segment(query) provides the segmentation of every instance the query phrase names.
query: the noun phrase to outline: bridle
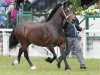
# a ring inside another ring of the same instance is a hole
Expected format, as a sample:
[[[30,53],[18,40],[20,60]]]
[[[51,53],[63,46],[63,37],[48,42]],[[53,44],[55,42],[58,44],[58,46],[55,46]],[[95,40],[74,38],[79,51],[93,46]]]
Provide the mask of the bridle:
[[[66,19],[70,16],[68,16],[66,15],[64,9],[63,10],[64,6],[62,4],[62,11]],[[69,9],[65,10],[68,11],[68,10]]]
[[[64,8],[63,10],[64,6],[62,4],[62,11],[65,17],[65,20],[69,22],[71,24],[73,23],[67,18],[69,17],[73,14],[69,14],[68,17],[65,13]],[[65,10],[68,11],[70,9]]]

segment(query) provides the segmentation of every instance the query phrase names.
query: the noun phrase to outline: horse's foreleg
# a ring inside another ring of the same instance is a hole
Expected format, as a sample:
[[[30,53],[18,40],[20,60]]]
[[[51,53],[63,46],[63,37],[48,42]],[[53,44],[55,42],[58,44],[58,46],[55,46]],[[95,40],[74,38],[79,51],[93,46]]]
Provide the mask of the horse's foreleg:
[[[71,70],[71,68],[70,68],[66,59],[66,52],[64,50],[63,53],[62,53],[65,66],[65,70]]]
[[[60,49],[62,55],[57,59],[60,59],[56,62],[58,62],[57,67],[60,68],[60,63],[61,65],[62,60],[64,60],[65,68],[65,70],[69,70],[70,69],[71,70],[66,59],[66,56],[65,45],[62,45],[61,44]]]
[[[19,39],[21,40],[20,43],[22,47],[24,52],[24,56],[29,64],[29,65],[31,69],[32,70],[36,69],[35,65],[34,67],[29,58],[28,52],[28,48],[30,44],[31,43],[26,40],[27,39],[21,38],[23,39]]]
[[[47,47],[53,55],[53,58],[47,57],[49,58],[45,59],[47,62],[52,63],[57,57],[57,56],[54,50],[54,47],[50,45],[50,46]]]
[[[23,52],[22,46],[19,50],[17,58],[17,60],[15,60],[12,64],[12,65],[16,65],[16,64],[20,63],[20,59]]]
[[[71,70],[71,68],[70,68],[66,59],[67,58],[64,58],[65,70]]]

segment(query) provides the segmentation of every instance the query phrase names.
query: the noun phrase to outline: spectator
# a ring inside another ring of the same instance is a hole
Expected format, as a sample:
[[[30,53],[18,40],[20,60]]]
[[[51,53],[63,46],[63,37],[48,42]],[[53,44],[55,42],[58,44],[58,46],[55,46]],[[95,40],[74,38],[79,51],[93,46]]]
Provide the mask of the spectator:
[[[22,2],[23,6],[22,7],[23,11],[31,11],[31,7],[27,7],[31,4],[28,0],[24,0],[23,4]]]
[[[0,16],[0,28],[2,28],[6,27],[6,20],[7,20],[5,16]]]
[[[8,5],[12,5],[11,4],[15,6],[16,6],[16,1],[15,0],[11,0],[11,3]]]
[[[4,28],[6,26],[6,22],[7,18],[4,16],[0,15],[0,28]],[[6,13],[5,12],[5,8],[1,3],[0,5],[0,14]]]
[[[44,7],[45,5],[45,0],[38,0],[38,6]]]
[[[27,9],[28,8],[32,9],[33,12],[35,8],[38,12],[38,8],[39,9],[43,10],[41,9],[45,7],[45,0],[34,0],[33,2],[27,5]],[[27,1],[29,0],[25,0]]]
[[[11,2],[11,0],[4,0],[4,2],[5,6],[9,6],[9,5]]]
[[[11,20],[12,25],[13,23],[12,27],[16,25],[16,21],[18,13],[18,11],[16,7],[16,5],[15,7],[12,3],[11,5],[9,5],[8,9],[8,13],[9,13]]]

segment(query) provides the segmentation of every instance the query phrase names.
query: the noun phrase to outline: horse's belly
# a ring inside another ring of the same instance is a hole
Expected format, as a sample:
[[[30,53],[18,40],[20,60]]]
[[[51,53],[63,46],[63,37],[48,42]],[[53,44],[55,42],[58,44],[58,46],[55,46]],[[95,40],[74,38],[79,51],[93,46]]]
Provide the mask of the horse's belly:
[[[36,35],[37,36],[34,36],[29,38],[30,42],[36,45],[41,46],[46,46],[50,43],[50,39],[48,37],[48,39],[42,36],[43,37],[40,37]]]

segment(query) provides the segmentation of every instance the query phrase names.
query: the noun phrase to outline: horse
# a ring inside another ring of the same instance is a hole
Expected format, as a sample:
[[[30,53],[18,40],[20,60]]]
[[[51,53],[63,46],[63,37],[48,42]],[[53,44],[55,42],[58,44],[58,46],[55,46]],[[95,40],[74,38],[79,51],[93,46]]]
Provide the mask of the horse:
[[[52,17],[50,17],[50,18],[47,22],[41,23],[35,23],[31,21],[28,21],[24,22],[24,21],[20,23],[16,26],[14,27],[9,39],[9,48],[11,49],[17,46],[18,44],[19,43],[20,43],[24,52],[24,55],[29,64],[31,68],[31,69],[35,69],[37,67],[33,66],[33,65],[30,60],[28,56],[27,50],[28,46],[32,43],[39,46],[47,47],[53,55],[53,58],[47,57],[49,58],[44,59],[48,62],[51,63],[57,58],[56,54],[54,50],[54,47],[57,46],[59,47],[62,54],[66,53],[64,52],[65,48],[65,39],[64,34],[62,28],[63,30],[63,21],[68,15],[70,10],[68,10],[68,5],[65,3],[62,4],[57,4],[56,8],[55,6],[55,11]],[[65,65],[65,70],[70,69],[70,68],[67,62],[66,57],[64,57]]]

